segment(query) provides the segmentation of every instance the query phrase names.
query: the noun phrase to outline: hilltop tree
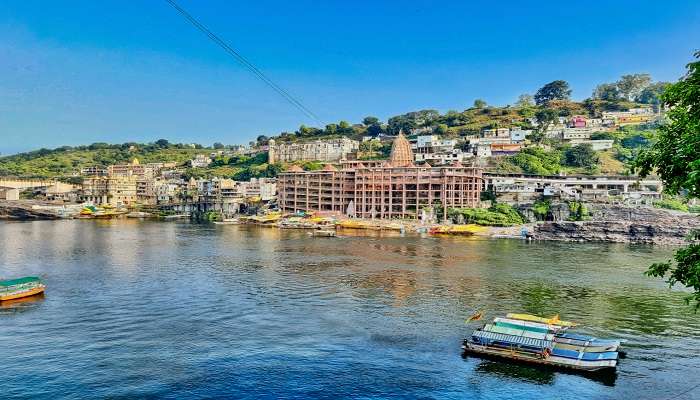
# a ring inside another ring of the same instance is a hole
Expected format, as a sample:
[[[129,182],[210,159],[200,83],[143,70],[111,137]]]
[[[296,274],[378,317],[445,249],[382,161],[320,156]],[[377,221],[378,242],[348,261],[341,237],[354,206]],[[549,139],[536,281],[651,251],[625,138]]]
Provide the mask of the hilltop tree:
[[[521,94],[518,98],[518,99],[515,106],[523,108],[528,107],[532,107],[534,104],[533,96],[532,96],[528,94]]]
[[[609,101],[616,101],[620,100],[620,92],[618,88],[617,84],[611,83],[604,83],[597,86],[593,93],[592,97],[595,99]]]
[[[225,147],[222,143],[218,142],[216,142],[213,144],[213,148],[216,149],[224,149]]]
[[[340,121],[338,125],[338,133],[341,134],[351,134],[354,132],[350,123],[346,121]]]
[[[164,139],[159,139],[154,143],[157,147],[162,148],[168,148],[170,144],[168,140]]]
[[[334,123],[332,123],[326,125],[325,130],[326,134],[332,135],[337,134],[338,130],[338,125]]]
[[[674,194],[686,190],[688,197],[700,198],[700,123],[700,51],[695,53],[696,61],[687,64],[687,73],[679,82],[669,85],[664,92],[661,99],[669,108],[667,115],[669,122],[659,128],[658,140],[647,150],[642,151],[634,163],[642,177],[656,171],[663,181],[667,192]],[[678,283],[692,289],[694,293],[685,299],[687,303],[694,299],[696,313],[700,306],[700,231],[694,231],[689,238],[690,244],[686,247],[676,251],[673,261],[652,264],[646,274],[650,276],[659,277],[668,276],[667,283],[671,286]]]
[[[264,145],[268,143],[269,142],[269,138],[265,135],[259,135],[256,139],[257,146],[258,145]]]
[[[367,127],[367,129],[366,133],[370,136],[377,136],[383,133],[385,131],[384,130],[380,124],[376,123],[371,125]]]
[[[666,82],[655,82],[642,90],[635,100],[640,103],[646,104],[659,105],[661,102],[661,96],[670,83]]]
[[[362,122],[365,126],[369,126],[374,125],[379,123],[380,121],[377,117],[369,116],[368,116],[364,118]]]
[[[568,100],[572,92],[567,81],[561,80],[555,80],[545,85],[536,92],[534,99],[538,106],[547,106],[551,100]]]
[[[621,96],[627,100],[632,101],[643,91],[643,89],[649,86],[651,82],[651,76],[648,74],[632,74],[630,75],[623,75],[616,84],[618,90]]]
[[[476,99],[475,101],[474,99],[473,107],[479,109],[485,108],[487,105],[486,101],[485,101],[481,99]]]

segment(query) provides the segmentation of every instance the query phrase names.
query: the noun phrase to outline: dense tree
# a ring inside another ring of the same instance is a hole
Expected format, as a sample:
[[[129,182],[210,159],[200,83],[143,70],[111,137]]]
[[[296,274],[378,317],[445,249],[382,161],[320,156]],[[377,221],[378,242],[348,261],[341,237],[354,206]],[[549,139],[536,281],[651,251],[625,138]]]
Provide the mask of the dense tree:
[[[475,101],[474,99],[473,107],[479,109],[485,108],[487,105],[486,101],[485,101],[481,99],[476,99]]]
[[[332,124],[327,124],[325,128],[326,133],[330,135],[333,135],[338,133],[338,125],[334,123],[330,123]]]
[[[340,121],[338,124],[338,128],[337,133],[347,135],[354,133],[352,127],[350,123],[346,121]]]
[[[418,127],[415,119],[410,118],[405,115],[401,115],[399,116],[391,117],[388,121],[388,129],[390,133],[396,134],[400,131],[407,133]]]
[[[265,145],[268,143],[269,139],[266,135],[259,135],[256,139],[257,146],[258,145]]]
[[[216,142],[213,144],[213,148],[216,149],[224,149],[225,147],[222,143],[218,142]]]
[[[659,105],[661,101],[661,96],[666,88],[671,83],[665,82],[655,82],[642,90],[635,100],[640,103],[646,104]]]
[[[575,167],[581,167],[591,169],[597,166],[599,159],[598,155],[592,148],[591,144],[579,144],[567,149],[564,153],[564,161],[565,165]]]
[[[164,139],[160,139],[155,142],[155,145],[160,148],[165,148],[169,147],[170,144],[168,140]]]
[[[547,106],[551,100],[568,100],[572,92],[567,82],[563,80],[555,80],[545,85],[536,92],[534,99],[538,106]]]
[[[558,150],[547,151],[539,147],[531,146],[524,149],[511,158],[512,163],[518,166],[526,173],[540,175],[550,175],[557,174],[560,170],[561,154]]]
[[[435,134],[440,135],[446,135],[448,132],[448,126],[445,124],[438,124],[435,129],[434,132]]]
[[[540,135],[540,141],[543,136],[550,126],[558,121],[558,114],[555,110],[547,108],[538,110],[535,114],[535,117],[539,125],[537,130]]]
[[[604,83],[599,85],[598,85],[594,91],[592,96],[594,99],[610,101],[616,101],[620,100],[620,92],[616,83]]]
[[[623,75],[616,84],[618,90],[621,96],[629,101],[633,101],[642,91],[645,88],[651,84],[651,76],[648,74],[632,74],[630,75]]]
[[[684,190],[691,197],[700,197],[700,137],[700,51],[694,54],[697,60],[687,65],[687,74],[678,82],[667,87],[662,96],[662,101],[670,107],[667,115],[669,123],[659,128],[658,141],[648,150],[642,152],[635,163],[641,175],[646,176],[655,169],[665,184],[666,191],[674,194]],[[696,312],[700,307],[700,232],[696,231],[689,238],[690,244],[686,247],[676,251],[672,261],[653,264],[647,272],[649,276],[662,277],[668,276],[667,281],[671,286],[678,283],[693,289],[693,294],[687,298],[687,303],[694,299]]]
[[[532,96],[528,94],[521,94],[518,98],[516,105],[518,107],[530,107],[534,105],[534,101],[533,96]]]
[[[376,117],[371,116],[367,116],[362,121],[365,126],[369,126],[377,124],[380,122],[378,118]]]
[[[366,131],[367,135],[372,136],[376,136],[380,135],[384,131],[381,125],[377,123],[368,126]]]

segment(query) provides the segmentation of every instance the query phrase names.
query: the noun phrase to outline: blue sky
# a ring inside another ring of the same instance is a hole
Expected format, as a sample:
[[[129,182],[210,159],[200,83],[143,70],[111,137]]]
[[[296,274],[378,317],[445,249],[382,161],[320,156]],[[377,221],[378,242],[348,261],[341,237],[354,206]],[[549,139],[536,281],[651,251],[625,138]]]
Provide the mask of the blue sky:
[[[596,1],[580,2],[548,1],[529,2],[339,1],[268,1],[246,2],[178,0],[181,5],[248,58],[278,84],[294,94],[326,124],[344,119],[354,123],[371,114],[383,119],[417,109],[463,110],[479,97],[493,105],[513,103],[520,93],[532,93],[545,83],[559,78],[570,82],[575,99],[587,98],[596,84],[615,80],[624,73],[647,72],[657,80],[677,80],[700,43],[700,1]],[[39,148],[98,142],[152,141],[162,137],[173,141],[209,143],[246,143],[260,134],[272,134],[314,124],[187,23],[164,1],[67,1],[3,0],[0,10],[0,154]]]

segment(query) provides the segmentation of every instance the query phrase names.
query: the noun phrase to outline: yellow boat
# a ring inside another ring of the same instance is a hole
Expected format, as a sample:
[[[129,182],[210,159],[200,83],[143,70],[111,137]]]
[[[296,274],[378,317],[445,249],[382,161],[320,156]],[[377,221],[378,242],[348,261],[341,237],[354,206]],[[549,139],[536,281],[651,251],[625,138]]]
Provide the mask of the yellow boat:
[[[10,280],[0,281],[0,301],[12,300],[35,295],[44,292],[45,286],[38,277],[26,277]]]
[[[338,223],[339,227],[350,229],[370,229],[372,228],[371,224],[368,223],[363,221],[351,220],[343,220]]]
[[[485,229],[481,226],[470,224],[465,225],[442,225],[434,227],[429,230],[429,233],[434,234],[442,234],[465,235],[472,235]]]
[[[573,327],[577,325],[577,324],[573,322],[565,321],[560,320],[558,315],[548,318],[541,317],[528,314],[507,313],[507,318],[541,323],[566,327]]]

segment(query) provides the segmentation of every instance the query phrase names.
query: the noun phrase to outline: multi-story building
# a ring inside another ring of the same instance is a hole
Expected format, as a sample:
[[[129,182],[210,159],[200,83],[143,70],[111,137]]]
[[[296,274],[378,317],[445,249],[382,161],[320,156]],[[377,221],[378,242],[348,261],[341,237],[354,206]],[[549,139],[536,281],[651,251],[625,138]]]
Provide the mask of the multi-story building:
[[[164,165],[163,163],[153,163],[141,164],[137,158],[134,158],[131,163],[111,165],[107,167],[107,175],[114,177],[128,177],[132,176],[140,178],[151,179],[157,176],[157,175]]]
[[[585,116],[579,115],[575,115],[574,117],[573,115],[569,121],[569,127],[574,128],[583,128],[587,126],[587,120]]]
[[[510,129],[508,128],[496,128],[492,129],[486,129],[482,130],[482,137],[485,138],[510,138]]]
[[[317,140],[309,142],[295,143],[281,143],[277,144],[274,140],[270,140],[268,146],[268,158],[270,163],[300,161],[317,161],[336,162],[347,157],[348,154],[355,152],[359,149],[359,142],[344,137],[342,138],[327,140]]]
[[[435,135],[427,135],[423,136],[418,136],[415,143],[412,144],[412,148],[415,154],[415,162],[426,162],[433,165],[438,165],[447,164],[455,162],[462,162],[474,155],[467,153],[456,147],[457,141],[453,139],[441,139]]]
[[[532,134],[532,130],[525,130],[518,128],[514,128],[510,130],[510,139],[511,143],[521,143],[525,141],[527,137],[528,136]]]
[[[175,180],[167,180],[163,181],[156,181],[155,186],[156,200],[157,204],[169,204],[174,203],[179,201],[179,194],[184,186],[184,182]]]
[[[128,206],[137,203],[137,179],[132,176],[125,177],[121,176],[112,176],[108,177],[94,177],[84,180],[82,190],[80,196],[82,201],[91,202],[97,205],[108,204],[115,206]]]
[[[253,178],[248,182],[237,182],[239,192],[243,198],[258,198],[263,201],[269,201],[274,199],[277,194],[277,187],[276,180],[271,178]]]
[[[602,113],[602,119],[608,123],[616,126],[635,125],[646,123],[652,121],[657,118],[657,117],[652,108],[643,107],[641,108],[634,108],[627,111],[605,112]]]
[[[414,165],[411,145],[403,135],[399,134],[393,143],[390,159],[379,166],[368,167],[360,163],[340,164],[340,170],[329,163],[321,171],[304,171],[296,165],[278,177],[278,195],[280,208],[285,211],[315,211],[345,214],[353,217],[368,218],[418,218],[424,208],[441,205],[445,215],[448,208],[459,207],[478,207],[480,200],[480,195],[483,185],[482,170],[474,167],[466,167],[458,163],[440,167]]]
[[[89,166],[91,167],[82,168],[79,175],[91,177],[106,176],[108,173],[107,169],[103,167],[97,166]]]

